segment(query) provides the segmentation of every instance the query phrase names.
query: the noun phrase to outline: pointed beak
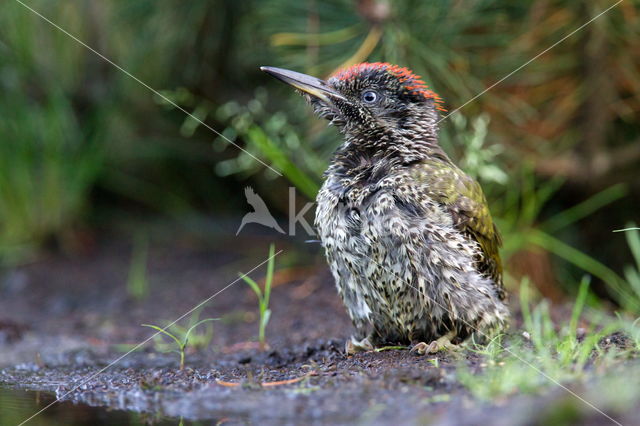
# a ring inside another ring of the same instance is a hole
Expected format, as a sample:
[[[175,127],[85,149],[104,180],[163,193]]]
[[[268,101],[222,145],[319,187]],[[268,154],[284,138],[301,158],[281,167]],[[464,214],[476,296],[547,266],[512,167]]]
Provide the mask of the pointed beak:
[[[262,66],[261,70],[286,83],[301,91],[309,94],[326,102],[330,102],[331,98],[345,100],[344,96],[343,96],[328,85],[326,81],[304,74],[284,69],[272,67]]]

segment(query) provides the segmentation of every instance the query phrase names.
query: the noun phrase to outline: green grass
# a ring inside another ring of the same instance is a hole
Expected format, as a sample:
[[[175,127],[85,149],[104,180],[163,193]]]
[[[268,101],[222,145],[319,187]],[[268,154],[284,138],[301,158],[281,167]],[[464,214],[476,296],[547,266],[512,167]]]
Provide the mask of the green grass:
[[[626,241],[634,260],[635,265],[626,265],[624,269],[624,276],[627,283],[632,292],[631,298],[634,302],[636,304],[640,305],[640,228],[636,227],[634,223],[628,223],[626,229],[620,231],[625,231]]]
[[[461,362],[457,373],[458,379],[474,397],[487,401],[499,401],[512,395],[523,393],[538,393],[562,383],[584,382],[602,376],[625,363],[630,358],[637,358],[640,354],[640,341],[633,320],[611,317],[601,311],[584,309],[588,298],[589,279],[582,279],[569,322],[554,322],[551,316],[549,304],[544,300],[531,307],[530,287],[526,281],[521,285],[520,302],[524,325],[517,333],[499,336],[485,346],[472,346],[470,351],[478,356],[478,365],[470,365],[466,362]],[[606,347],[602,340],[616,331],[623,331],[632,342],[631,348]]]
[[[154,339],[155,349],[161,352],[175,352],[179,354],[179,360],[180,369],[183,370],[185,366],[185,357],[188,346],[196,349],[200,349],[209,345],[213,337],[213,328],[211,322],[219,320],[219,318],[207,318],[199,320],[201,309],[197,309],[191,316],[189,323],[186,327],[174,324],[169,327],[162,327],[151,324],[142,324],[142,326],[151,328],[157,331],[162,335],[170,339],[169,343],[163,341],[162,337],[159,335]],[[205,332],[200,334],[195,333],[196,328],[206,323],[209,323]]]
[[[271,243],[269,250],[269,260],[267,266],[267,273],[265,279],[264,290],[251,278],[246,275],[240,275],[247,284],[253,290],[256,295],[258,300],[259,316],[259,342],[262,350],[264,350],[267,346],[265,334],[267,325],[271,316],[271,311],[269,308],[270,297],[274,271],[275,257],[275,245]]]

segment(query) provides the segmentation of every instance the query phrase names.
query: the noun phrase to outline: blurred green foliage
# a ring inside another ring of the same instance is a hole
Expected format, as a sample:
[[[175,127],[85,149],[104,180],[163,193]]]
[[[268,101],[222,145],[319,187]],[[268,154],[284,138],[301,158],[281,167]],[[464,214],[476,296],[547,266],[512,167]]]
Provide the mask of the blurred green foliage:
[[[251,153],[276,168],[309,199],[314,197],[331,154],[340,142],[339,133],[313,118],[299,97],[258,70],[260,64],[286,67],[325,77],[339,67],[362,61],[388,61],[413,68],[445,99],[447,108],[465,107],[441,123],[441,144],[464,169],[481,180],[505,238],[505,260],[533,249],[562,258],[565,263],[550,262],[561,281],[574,284],[585,270],[609,285],[617,295],[630,293],[629,280],[616,272],[631,257],[623,240],[610,237],[610,232],[634,217],[638,212],[611,207],[640,194],[637,167],[640,160],[640,130],[636,124],[640,103],[640,27],[636,1],[624,2],[473,102],[464,103],[605,9],[611,2],[528,1],[308,0],[216,0],[151,0],[99,2],[32,0],[30,6]],[[249,180],[274,209],[286,214],[286,181],[207,129],[16,2],[3,2],[0,8],[0,258],[4,264],[21,261],[51,240],[73,247],[74,231],[112,211],[128,214],[139,210],[176,219],[202,214],[230,215],[245,207],[241,189]],[[534,265],[515,274],[529,274]]]
[[[32,103],[21,95],[6,91],[0,101],[0,114],[4,115],[0,123],[0,133],[5,138],[0,146],[0,192],[2,200],[0,207],[0,253],[14,253],[18,255],[35,246],[55,232],[62,231],[81,214],[87,200],[88,192],[95,181],[103,161],[102,147],[97,136],[84,137],[78,121],[67,100],[59,93],[46,94],[41,104]]]
[[[0,155],[0,259],[8,260],[21,258],[50,237],[62,234],[81,217],[85,210],[90,190],[95,183],[103,166],[104,158],[103,130],[109,103],[96,104],[92,110],[79,111],[76,107],[82,100],[69,98],[69,90],[79,83],[81,64],[84,54],[79,54],[68,42],[66,36],[61,37],[57,34],[49,34],[45,37],[29,29],[33,21],[32,17],[11,5],[3,4],[0,22],[2,28],[0,42]]]

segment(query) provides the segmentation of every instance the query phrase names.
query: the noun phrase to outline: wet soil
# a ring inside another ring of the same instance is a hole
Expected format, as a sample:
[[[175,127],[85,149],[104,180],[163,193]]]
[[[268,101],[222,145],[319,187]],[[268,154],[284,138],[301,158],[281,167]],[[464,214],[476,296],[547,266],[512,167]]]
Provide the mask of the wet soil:
[[[515,396],[503,404],[489,405],[474,400],[456,380],[456,366],[459,362],[455,355],[419,356],[402,349],[345,356],[343,346],[352,329],[318,250],[285,246],[277,265],[297,264],[277,276],[271,299],[272,317],[267,329],[268,349],[262,350],[256,345],[258,307],[255,296],[241,280],[229,286],[241,271],[247,271],[266,258],[267,245],[260,242],[229,252],[224,242],[217,247],[202,247],[185,241],[151,247],[148,263],[148,295],[141,300],[132,299],[126,288],[132,248],[122,243],[101,244],[83,257],[55,255],[33,264],[10,269],[0,278],[0,388],[0,402],[26,391],[45,392],[31,408],[47,407],[49,392],[62,400],[83,404],[80,411],[94,413],[85,420],[56,421],[54,408],[41,415],[53,424],[129,424],[120,418],[123,411],[143,413],[133,424],[162,423],[163,419],[204,420],[229,424],[345,424],[360,423],[389,424],[541,424],[559,410],[571,406],[566,424],[579,423],[600,424],[602,417],[575,402],[560,388],[535,396]],[[202,311],[199,318],[214,317],[213,338],[205,348],[187,351],[185,370],[178,369],[178,354],[159,352],[153,340],[129,354],[126,350],[150,337],[154,332],[139,325],[145,323],[164,325],[184,314],[203,300],[219,292]],[[113,409],[109,422],[90,410],[88,406]],[[640,424],[632,413],[619,413],[625,424]],[[472,367],[479,361],[467,353],[465,362]],[[256,280],[264,275],[264,267],[251,274]],[[310,255],[305,260],[298,254],[305,249]]]

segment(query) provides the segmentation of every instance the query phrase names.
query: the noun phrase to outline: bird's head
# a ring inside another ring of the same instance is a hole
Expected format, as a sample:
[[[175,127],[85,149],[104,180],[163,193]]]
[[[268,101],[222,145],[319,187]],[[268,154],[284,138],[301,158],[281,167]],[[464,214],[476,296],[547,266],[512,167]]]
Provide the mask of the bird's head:
[[[311,104],[316,113],[338,127],[351,139],[364,141],[392,139],[397,142],[397,138],[420,139],[435,139],[437,130],[438,110],[443,111],[442,102],[439,96],[428,88],[421,78],[408,69],[387,63],[361,63],[339,71],[326,80],[287,70],[270,67],[261,67],[262,70],[297,89]]]

